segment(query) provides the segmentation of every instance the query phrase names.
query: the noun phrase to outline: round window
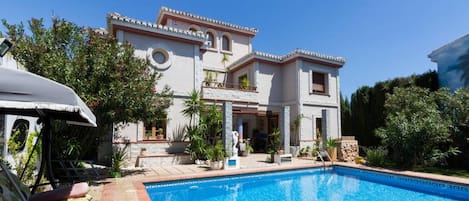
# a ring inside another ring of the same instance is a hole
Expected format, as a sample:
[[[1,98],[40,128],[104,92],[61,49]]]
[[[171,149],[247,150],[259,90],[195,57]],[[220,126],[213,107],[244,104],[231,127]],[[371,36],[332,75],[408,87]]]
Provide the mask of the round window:
[[[149,63],[152,67],[157,69],[160,70],[164,70],[170,67],[171,66],[171,62],[172,52],[168,52],[168,51],[162,48],[148,48],[147,53],[147,58],[149,62]]]
[[[155,63],[161,64],[165,63],[167,61],[167,57],[166,56],[163,52],[159,51],[155,51],[153,54],[153,59],[157,62]]]

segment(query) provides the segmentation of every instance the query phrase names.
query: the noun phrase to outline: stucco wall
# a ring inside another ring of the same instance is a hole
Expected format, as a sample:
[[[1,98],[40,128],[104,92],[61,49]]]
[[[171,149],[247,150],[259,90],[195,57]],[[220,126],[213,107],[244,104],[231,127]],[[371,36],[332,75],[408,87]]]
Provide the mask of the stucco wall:
[[[431,60],[436,60],[438,65],[438,76],[440,87],[448,87],[453,91],[464,86],[469,88],[469,84],[465,86],[463,81],[460,79],[463,72],[459,70],[457,65],[460,61],[458,59],[459,57],[468,51],[469,45],[469,35],[456,41],[438,54]]]
[[[329,115],[328,128],[330,129],[328,133],[329,134],[328,138],[339,138],[340,134],[338,128],[338,108],[330,108],[318,106],[314,106],[302,105],[302,114],[306,117],[301,119],[301,140],[310,141],[316,139],[315,127],[316,129],[315,120],[317,118],[322,118],[322,110],[325,109],[329,110]]]
[[[295,102],[295,104],[298,100],[298,78],[297,74],[296,62],[292,62],[281,66],[282,71],[283,83],[283,98],[282,98],[284,102]]]
[[[284,83],[283,80],[282,70],[280,66],[271,64],[263,63],[259,63],[259,72],[257,80],[258,85],[257,88],[259,99],[259,103],[265,105],[274,104],[281,104],[283,101],[284,84],[290,84],[288,83]]]
[[[200,84],[194,87],[194,68],[202,68],[199,66],[195,66],[197,63],[194,58],[196,56],[194,45],[165,39],[139,35],[129,32],[124,32],[124,39],[130,42],[135,47],[135,55],[141,58],[146,58],[148,48],[155,48],[160,47],[172,53],[171,61],[172,63],[170,67],[165,70],[159,70],[164,76],[158,81],[157,90],[161,90],[164,85],[169,85],[176,95],[188,94],[195,87],[200,87]]]
[[[167,84],[174,92],[173,105],[168,110],[168,118],[166,130],[167,130],[167,134],[166,139],[171,141],[180,139],[182,127],[188,123],[187,118],[183,116],[181,112],[183,108],[183,99],[186,98],[193,89],[200,90],[202,73],[196,71],[202,71],[200,60],[198,60],[198,48],[193,45],[175,41],[140,35],[128,32],[123,33],[123,39],[129,41],[135,48],[135,55],[141,58],[146,58],[148,48],[152,48],[161,47],[172,53],[171,60],[171,65],[168,69],[159,71],[164,75],[158,82],[156,86],[156,90],[160,90]],[[139,123],[141,125],[131,124],[119,131],[124,136],[128,136],[133,142],[139,135],[139,140],[143,139],[143,124]]]
[[[301,70],[300,77],[300,92],[301,102],[309,104],[316,104],[334,106],[339,104],[338,95],[338,80],[339,75],[338,73],[338,69],[307,62],[303,62],[303,66]],[[327,74],[328,78],[327,80],[328,82],[327,87],[328,91],[328,95],[320,95],[311,93],[311,86],[312,80],[310,72],[318,72]]]
[[[251,42],[249,37],[247,36],[234,33],[230,33],[215,29],[197,25],[197,26],[204,34],[208,31],[214,34],[215,40],[215,48],[210,48],[204,53],[203,58],[204,68],[224,70],[224,65],[222,61],[223,53],[226,53],[228,57],[228,61],[224,63],[226,67],[227,66],[250,52]],[[172,19],[168,19],[167,26],[171,26],[183,30],[189,30],[192,24]],[[227,34],[231,39],[232,49],[228,52],[222,51],[222,38],[223,34]]]
[[[184,126],[188,124],[189,120],[181,113],[183,106],[184,99],[182,98],[177,97],[173,98],[173,104],[168,110],[167,120],[166,135],[166,141],[179,141],[183,140],[183,130]],[[125,138],[129,139],[131,143],[144,140],[144,126],[142,122],[136,123],[128,123],[124,125],[119,123],[118,129],[114,133],[113,142],[123,142],[124,137]]]

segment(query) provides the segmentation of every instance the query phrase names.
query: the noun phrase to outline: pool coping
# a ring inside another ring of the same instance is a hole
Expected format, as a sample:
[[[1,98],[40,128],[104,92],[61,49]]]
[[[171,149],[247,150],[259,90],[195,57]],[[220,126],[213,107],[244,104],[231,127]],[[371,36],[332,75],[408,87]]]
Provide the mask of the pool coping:
[[[217,170],[197,173],[181,175],[155,176],[149,177],[138,181],[134,181],[133,185],[137,193],[138,199],[140,201],[151,201],[146,190],[144,183],[164,182],[171,181],[184,180],[230,176],[258,173],[273,172],[289,170],[294,170],[312,168],[319,168],[324,166],[321,164],[299,164],[295,165],[287,165],[244,169],[228,170]],[[469,179],[462,178],[451,176],[433,174],[409,171],[403,171],[393,170],[375,167],[370,167],[356,164],[340,162],[326,162],[325,166],[328,167],[339,166],[358,169],[390,174],[402,176],[406,176],[423,179],[427,179],[435,181],[453,183],[451,184],[461,185],[469,187]]]

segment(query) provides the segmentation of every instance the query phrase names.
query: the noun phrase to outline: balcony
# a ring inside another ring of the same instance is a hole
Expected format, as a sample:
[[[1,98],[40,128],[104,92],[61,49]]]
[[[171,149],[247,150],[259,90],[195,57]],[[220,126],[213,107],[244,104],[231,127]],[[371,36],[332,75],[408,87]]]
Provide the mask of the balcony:
[[[252,86],[241,86],[237,84],[230,83],[212,82],[208,82],[204,81],[202,84],[202,98],[205,99],[228,101],[239,102],[243,102],[258,103],[258,94],[256,90],[256,87]]]

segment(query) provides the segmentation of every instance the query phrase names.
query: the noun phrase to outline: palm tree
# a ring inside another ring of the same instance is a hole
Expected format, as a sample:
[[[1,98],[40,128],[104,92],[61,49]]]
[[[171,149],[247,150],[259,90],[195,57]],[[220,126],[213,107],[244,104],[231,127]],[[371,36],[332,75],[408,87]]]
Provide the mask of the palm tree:
[[[228,71],[228,69],[226,67],[226,62],[230,61],[229,60],[229,58],[227,54],[225,53],[223,53],[221,62],[223,63],[225,72],[224,76],[224,80],[223,83],[226,88],[227,77]]]
[[[202,100],[200,100],[200,94],[198,91],[194,90],[189,94],[189,98],[185,100],[184,101],[184,108],[182,111],[183,115],[190,118],[190,125],[195,125],[196,121],[196,117],[199,116],[204,104]]]

